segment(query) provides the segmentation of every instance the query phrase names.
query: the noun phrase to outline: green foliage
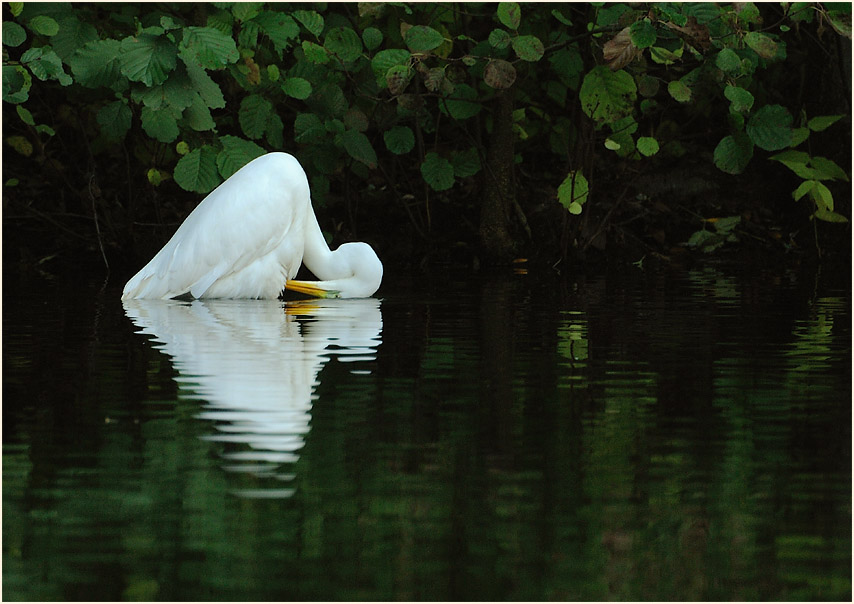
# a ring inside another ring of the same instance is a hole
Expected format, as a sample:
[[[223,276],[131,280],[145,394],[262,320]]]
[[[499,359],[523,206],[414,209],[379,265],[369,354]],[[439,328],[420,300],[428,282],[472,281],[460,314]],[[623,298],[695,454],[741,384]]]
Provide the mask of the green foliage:
[[[795,201],[805,197],[812,201],[814,208],[813,217],[824,221],[837,223],[848,222],[846,217],[834,211],[834,200],[831,190],[821,181],[849,181],[848,174],[837,164],[828,158],[811,155],[807,152],[793,149],[789,149],[768,158],[782,164],[788,168],[804,181],[793,191],[792,196]],[[808,136],[810,131],[822,131],[838,121],[843,116],[833,115],[814,117],[807,122],[808,127],[802,129],[807,133],[804,139]],[[800,139],[797,144],[804,142]]]
[[[634,80],[628,72],[622,70],[612,71],[604,66],[596,66],[584,77],[580,92],[580,101],[585,114],[595,121],[598,126],[613,123],[632,113],[637,95],[637,89]]]
[[[174,170],[174,178],[179,185],[186,190],[204,194],[214,189],[220,181],[217,172],[217,160],[216,153],[212,148],[205,146],[189,153],[178,160]]]
[[[704,229],[694,232],[685,244],[688,247],[695,248],[703,252],[708,253],[716,250],[726,244],[736,242],[738,239],[735,229],[741,222],[741,216],[730,216],[713,219],[706,221],[713,225],[713,230]]]
[[[383,137],[387,148],[394,154],[399,155],[407,153],[414,148],[415,138],[411,128],[404,126],[395,126],[384,133]]]
[[[428,152],[420,169],[425,180],[434,190],[439,191],[447,190],[453,186],[454,180],[454,169],[451,163],[434,152]]]
[[[724,174],[744,173],[755,154],[784,164],[801,180],[797,198],[813,200],[817,219],[838,220],[829,184],[847,181],[847,172],[829,159],[793,149],[847,116],[819,116],[793,124],[802,108],[789,106],[769,73],[786,64],[795,27],[823,27],[850,36],[850,6],[788,5],[782,19],[769,20],[755,4],[673,3],[539,6],[506,1],[475,10],[448,4],[361,3],[357,7],[336,4],[296,5],[257,2],[172,5],[11,3],[3,27],[3,102],[18,107],[17,128],[4,139],[16,153],[29,156],[42,151],[56,129],[75,123],[91,154],[113,160],[120,145],[143,164],[134,177],[198,193],[207,192],[249,160],[266,151],[285,150],[299,156],[322,197],[332,183],[345,178],[381,180],[391,173],[377,166],[420,167],[415,177],[394,184],[427,205],[426,193],[450,191],[471,177],[494,178],[483,166],[498,119],[494,100],[503,93],[513,97],[512,144],[516,161],[555,186],[560,179],[558,199],[572,214],[580,213],[602,175],[591,156],[603,153],[609,161],[667,161],[685,154],[708,155]],[[71,121],[34,108],[62,104],[73,105],[78,119]],[[700,124],[709,135],[698,142],[684,126]],[[591,145],[583,141],[584,121],[594,125]],[[584,166],[565,175],[554,172],[553,165]],[[470,209],[477,200],[466,196],[456,203]]]
[[[571,171],[558,188],[558,201],[572,214],[581,214],[583,204],[587,201],[589,192],[589,185],[587,180],[581,172],[575,171]]]

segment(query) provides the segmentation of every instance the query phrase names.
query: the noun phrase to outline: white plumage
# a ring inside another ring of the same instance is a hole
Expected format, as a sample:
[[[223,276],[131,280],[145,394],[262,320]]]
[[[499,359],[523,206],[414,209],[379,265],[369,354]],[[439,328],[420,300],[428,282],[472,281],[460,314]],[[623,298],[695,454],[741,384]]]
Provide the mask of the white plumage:
[[[366,243],[345,243],[333,252],[329,250],[312,209],[308,180],[298,161],[287,153],[269,153],[249,162],[208,195],[188,216],[165,246],[124,287],[122,299],[167,299],[190,293],[194,298],[277,298],[285,288],[321,297],[368,297],[374,294],[381,283],[383,267],[373,249]],[[292,281],[302,262],[320,281]]]

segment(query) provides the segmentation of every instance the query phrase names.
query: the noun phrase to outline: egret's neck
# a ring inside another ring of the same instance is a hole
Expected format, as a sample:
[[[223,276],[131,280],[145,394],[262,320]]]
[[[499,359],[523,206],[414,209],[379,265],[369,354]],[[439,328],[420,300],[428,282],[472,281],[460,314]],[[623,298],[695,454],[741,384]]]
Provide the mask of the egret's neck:
[[[340,278],[342,275],[332,274],[332,254],[325,240],[312,206],[309,203],[309,210],[305,226],[305,238],[303,262],[308,269],[320,280]]]

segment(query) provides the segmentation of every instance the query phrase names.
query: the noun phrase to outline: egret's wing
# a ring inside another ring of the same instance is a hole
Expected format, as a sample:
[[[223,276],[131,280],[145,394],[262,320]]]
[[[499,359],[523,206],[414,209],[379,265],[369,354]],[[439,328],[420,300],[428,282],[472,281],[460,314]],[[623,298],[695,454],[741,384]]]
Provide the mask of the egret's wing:
[[[269,254],[304,223],[306,207],[311,208],[305,175],[293,159],[300,173],[278,169],[263,161],[267,155],[248,164],[207,196],[184,221],[170,240],[139,273],[126,284],[122,298],[170,298],[190,292],[194,297],[201,297],[210,286],[219,279],[244,269],[256,260]]]

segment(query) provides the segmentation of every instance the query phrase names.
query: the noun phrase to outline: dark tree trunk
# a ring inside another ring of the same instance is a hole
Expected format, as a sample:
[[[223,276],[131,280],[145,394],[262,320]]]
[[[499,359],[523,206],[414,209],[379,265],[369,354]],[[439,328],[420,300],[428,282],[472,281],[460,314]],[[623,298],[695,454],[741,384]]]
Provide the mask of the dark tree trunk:
[[[515,193],[513,188],[514,144],[514,136],[512,126],[513,100],[513,91],[512,87],[498,93],[495,102],[495,110],[493,118],[493,130],[490,138],[487,156],[487,169],[482,173],[485,181],[480,217],[479,236],[481,248],[487,261],[500,262],[512,259],[515,251],[515,243],[510,233],[511,206]]]

